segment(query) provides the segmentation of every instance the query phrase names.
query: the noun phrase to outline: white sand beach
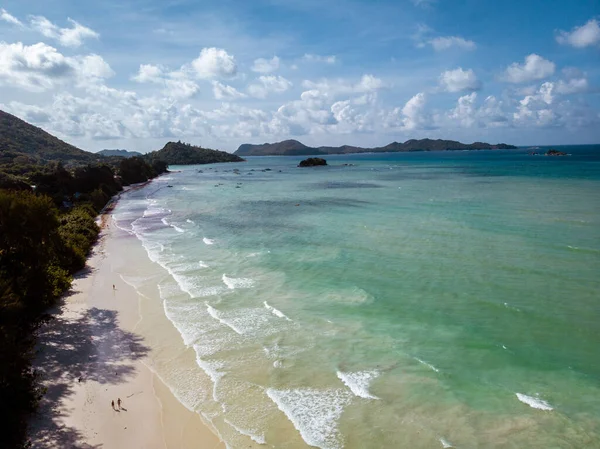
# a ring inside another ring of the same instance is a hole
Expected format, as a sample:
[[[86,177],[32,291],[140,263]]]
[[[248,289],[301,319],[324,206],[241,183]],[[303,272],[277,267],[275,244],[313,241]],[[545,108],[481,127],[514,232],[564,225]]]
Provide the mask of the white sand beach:
[[[142,321],[140,314],[140,294],[115,273],[115,267],[124,260],[121,253],[128,250],[124,240],[134,238],[115,228],[109,212],[102,217],[103,230],[84,271],[77,275],[71,290],[65,297],[62,304],[51,312],[52,319],[40,328],[38,350],[35,365],[42,377],[42,383],[47,390],[41,401],[39,412],[32,421],[30,435],[34,448],[197,448],[225,448],[218,436],[203,421],[199,414],[189,410],[181,404],[151,368],[153,350],[138,330]],[[176,331],[168,320],[158,312],[163,307],[155,296],[152,306],[156,308],[155,321],[145,324],[152,327],[162,342],[172,342],[179,352],[172,357],[183,358],[190,357]],[[138,269],[143,270],[152,266],[146,259]],[[122,401],[121,409],[116,405],[119,397]],[[115,400],[115,410],[110,404]]]

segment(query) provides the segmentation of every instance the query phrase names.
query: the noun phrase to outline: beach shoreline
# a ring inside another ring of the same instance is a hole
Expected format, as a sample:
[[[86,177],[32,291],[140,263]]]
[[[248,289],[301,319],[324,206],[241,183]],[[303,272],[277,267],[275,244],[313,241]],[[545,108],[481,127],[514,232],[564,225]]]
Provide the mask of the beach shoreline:
[[[141,322],[140,293],[119,276],[117,265],[125,259],[127,246],[124,241],[133,238],[117,228],[110,216],[122,194],[110,202],[99,218],[101,233],[87,261],[85,269],[75,275],[71,288],[63,297],[60,303],[48,312],[51,318],[43,324],[38,332],[37,352],[32,366],[40,373],[40,383],[45,392],[40,402],[38,411],[30,421],[29,437],[34,448],[70,447],[77,448],[225,448],[224,444],[212,429],[204,422],[199,414],[187,409],[153,370],[152,348],[138,329]],[[155,296],[153,306],[163,308]],[[120,411],[118,404],[119,397],[123,401]],[[163,323],[169,323],[165,316]]]

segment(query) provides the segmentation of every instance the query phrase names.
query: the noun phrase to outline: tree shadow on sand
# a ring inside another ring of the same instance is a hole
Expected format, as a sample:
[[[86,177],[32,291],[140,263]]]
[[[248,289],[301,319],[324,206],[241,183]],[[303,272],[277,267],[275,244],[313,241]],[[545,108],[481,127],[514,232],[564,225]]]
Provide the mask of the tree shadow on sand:
[[[43,449],[52,447],[90,449],[99,448],[103,445],[91,445],[86,443],[81,432],[62,423],[62,419],[73,411],[64,406],[62,400],[75,393],[76,389],[85,388],[85,382],[94,381],[104,385],[116,385],[127,381],[134,373],[135,369],[132,362],[146,356],[149,350],[142,342],[142,338],[135,334],[124,331],[117,326],[117,311],[94,308],[90,308],[78,317],[67,318],[59,311],[42,327],[43,335],[40,342],[35,364],[40,375],[40,380],[47,390],[40,402],[37,414],[31,421],[29,434],[33,448]]]

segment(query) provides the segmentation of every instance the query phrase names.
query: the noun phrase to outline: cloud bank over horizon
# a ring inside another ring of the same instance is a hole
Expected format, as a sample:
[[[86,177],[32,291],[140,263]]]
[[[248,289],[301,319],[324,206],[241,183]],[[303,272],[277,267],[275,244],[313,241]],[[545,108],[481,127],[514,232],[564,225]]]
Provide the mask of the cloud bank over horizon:
[[[600,27],[590,11],[571,9],[569,14],[550,13],[531,30],[497,26],[503,33],[487,33],[488,23],[459,35],[460,13],[444,28],[440,18],[446,16],[443,2],[410,2],[400,8],[392,1],[373,7],[367,2],[345,2],[342,8],[309,0],[282,5],[271,1],[267,18],[240,3],[233,11],[217,5],[200,10],[188,4],[186,11],[150,0],[142,0],[149,12],[121,10],[103,15],[61,0],[62,9],[27,11],[24,4],[9,1],[0,12],[0,108],[85,149],[124,148],[148,152],[173,139],[234,151],[241,142],[259,143],[294,138],[309,144],[335,145],[348,144],[372,146],[423,137],[522,144],[600,143]],[[407,26],[395,28],[391,17]],[[513,3],[514,13],[523,5]],[[306,22],[309,18],[329,24]],[[435,31],[427,22],[438,23]],[[195,23],[207,23],[201,29]]]

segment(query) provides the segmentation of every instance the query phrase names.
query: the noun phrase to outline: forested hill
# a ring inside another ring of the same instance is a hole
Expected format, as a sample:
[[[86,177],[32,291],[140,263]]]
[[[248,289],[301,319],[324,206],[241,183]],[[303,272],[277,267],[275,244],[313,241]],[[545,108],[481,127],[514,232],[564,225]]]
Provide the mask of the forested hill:
[[[99,159],[99,155],[84,151],[63,141],[41,129],[3,111],[0,111],[0,159],[8,159],[13,160],[20,156],[21,162],[38,163],[43,164],[52,161],[59,161],[65,163],[75,162],[82,163],[90,163]]]
[[[501,143],[499,144],[491,144],[483,142],[476,142],[469,144],[465,144],[457,141],[437,139],[424,139],[418,140],[412,139],[402,143],[394,142],[382,147],[364,148],[346,145],[338,147],[330,147],[326,146],[316,147],[309,147],[296,140],[290,140],[274,143],[267,143],[258,145],[248,144],[242,144],[234,154],[244,156],[286,155],[284,156],[339,154],[343,154],[373,152],[397,152],[430,151],[473,150],[506,149],[515,149],[518,147]]]
[[[224,162],[240,162],[245,160],[240,157],[227,152],[203,148],[180,142],[169,142],[160,150],[149,153],[144,156],[148,161],[160,160],[165,162],[169,165],[181,165],[206,164]]]

